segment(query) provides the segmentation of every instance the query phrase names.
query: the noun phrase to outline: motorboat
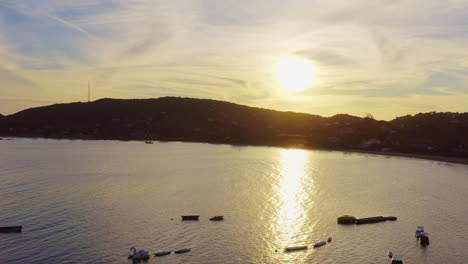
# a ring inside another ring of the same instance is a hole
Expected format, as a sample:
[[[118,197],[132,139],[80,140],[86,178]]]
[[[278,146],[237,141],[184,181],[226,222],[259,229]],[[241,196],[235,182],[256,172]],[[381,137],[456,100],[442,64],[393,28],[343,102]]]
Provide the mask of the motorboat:
[[[183,248],[185,249],[180,249],[173,252],[176,254],[185,253],[190,251],[192,249],[190,248]]]
[[[326,244],[326,241],[322,241],[314,244],[314,248],[320,247]]]
[[[392,257],[391,264],[403,264],[402,257],[397,255],[395,255]]]
[[[301,250],[309,249],[308,248],[307,246],[294,246],[292,247],[286,247],[285,250],[287,252]]]
[[[418,226],[416,232],[415,231],[415,236],[418,238],[422,236],[422,235],[425,231],[424,230],[424,226]]]
[[[182,220],[191,220],[195,221],[199,220],[199,215],[185,215],[181,216],[182,218]]]
[[[164,251],[160,252],[154,253],[155,256],[162,256],[171,254],[171,251]]]
[[[150,258],[149,252],[144,250],[137,251],[136,248],[132,247],[131,249],[130,247],[130,251],[132,251],[132,254],[129,254],[128,257],[129,259],[136,260],[146,260]]]
[[[0,233],[4,233],[17,232],[21,232],[22,230],[22,226],[7,226],[3,227],[0,227]]]
[[[220,221],[224,220],[223,216],[215,216],[213,217],[212,217],[208,220],[215,221]]]

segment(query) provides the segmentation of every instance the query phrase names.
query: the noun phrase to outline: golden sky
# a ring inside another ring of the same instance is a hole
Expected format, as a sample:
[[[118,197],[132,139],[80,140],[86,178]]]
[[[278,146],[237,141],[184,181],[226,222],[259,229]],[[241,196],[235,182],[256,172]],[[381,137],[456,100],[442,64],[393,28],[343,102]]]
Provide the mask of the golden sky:
[[[347,113],[360,116],[370,112],[378,119],[392,119],[397,116],[432,111],[468,112],[468,0],[363,1],[261,0],[175,0],[169,1],[151,0],[106,0],[102,1],[80,0],[0,0],[0,114],[11,114],[29,107],[60,103],[87,100],[87,84],[90,79],[93,100],[101,98],[151,98],[165,96],[177,96],[215,99],[273,109],[304,112],[329,116],[339,113]],[[292,93],[284,91],[274,74],[277,65],[291,57],[307,60],[315,67],[315,81],[306,89]]]

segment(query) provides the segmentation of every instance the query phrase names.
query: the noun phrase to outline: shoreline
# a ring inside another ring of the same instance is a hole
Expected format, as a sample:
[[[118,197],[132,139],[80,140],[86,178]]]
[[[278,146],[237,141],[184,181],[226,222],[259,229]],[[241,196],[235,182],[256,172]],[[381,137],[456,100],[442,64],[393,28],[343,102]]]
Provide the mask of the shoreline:
[[[293,146],[295,145],[287,146],[276,145],[248,144],[236,144],[224,142],[211,142],[195,141],[185,140],[179,139],[181,140],[149,140],[163,143],[172,142],[195,143],[200,143],[218,145],[240,146],[265,147],[293,148],[308,150],[331,151],[350,153],[378,155],[383,156],[396,157],[411,158],[425,160],[436,161],[464,165],[468,165],[468,159],[454,157],[442,156],[437,156],[425,154],[410,153],[392,152],[391,151],[387,152],[376,151],[357,149],[339,149],[315,148],[304,146]],[[103,139],[95,139],[73,138],[54,138],[32,137],[20,137],[2,136],[3,140],[10,138],[15,138],[42,139],[65,140],[82,140],[86,141],[103,140],[127,141],[144,142],[146,140],[139,140]]]
[[[367,154],[378,155],[383,156],[396,157],[411,158],[425,160],[436,161],[450,163],[466,165],[468,165],[468,159],[458,158],[454,157],[440,156],[436,156],[424,154],[413,154],[409,153],[391,152],[368,151],[366,150],[337,150],[335,151],[340,151],[352,153]]]

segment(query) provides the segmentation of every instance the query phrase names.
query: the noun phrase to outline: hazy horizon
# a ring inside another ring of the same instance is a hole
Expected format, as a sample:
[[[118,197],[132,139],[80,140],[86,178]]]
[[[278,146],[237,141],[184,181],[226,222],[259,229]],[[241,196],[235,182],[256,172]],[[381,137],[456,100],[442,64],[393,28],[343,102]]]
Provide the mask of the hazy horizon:
[[[423,112],[467,112],[468,90],[468,34],[467,23],[468,2],[459,0],[443,1],[346,1],[314,1],[298,0],[290,2],[257,0],[247,2],[203,0],[149,1],[142,0],[124,1],[64,1],[0,0],[0,113],[7,115],[32,107],[87,100],[87,83],[91,80],[92,100],[103,98],[152,98],[171,96],[214,99],[276,110],[301,112],[326,116],[343,113],[359,116],[371,113],[379,120],[390,120],[398,116]],[[290,58],[294,58],[309,62],[314,70],[303,73],[311,75],[309,80],[300,80],[301,62],[289,64],[278,74],[278,66]],[[288,85],[300,83],[302,89],[284,88]],[[286,75],[287,79],[282,81],[278,75]]]

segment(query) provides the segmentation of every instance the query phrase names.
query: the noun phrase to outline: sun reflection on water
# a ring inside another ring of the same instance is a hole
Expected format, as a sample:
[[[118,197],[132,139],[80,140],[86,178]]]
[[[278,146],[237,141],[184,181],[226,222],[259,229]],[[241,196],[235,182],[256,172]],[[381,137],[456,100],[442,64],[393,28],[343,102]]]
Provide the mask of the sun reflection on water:
[[[308,151],[293,149],[289,149],[282,152],[281,162],[276,189],[275,199],[274,199],[276,211],[275,217],[272,217],[270,226],[275,246],[281,251],[286,247],[290,246],[305,245],[309,244],[308,240],[313,230],[313,225],[309,223],[307,213],[313,205],[312,200],[308,198],[312,192],[313,180],[306,172],[306,167],[308,160]],[[298,252],[293,254],[280,254],[282,260],[294,260],[295,263],[304,262],[307,254]]]

